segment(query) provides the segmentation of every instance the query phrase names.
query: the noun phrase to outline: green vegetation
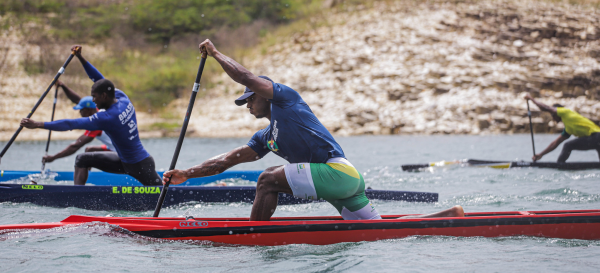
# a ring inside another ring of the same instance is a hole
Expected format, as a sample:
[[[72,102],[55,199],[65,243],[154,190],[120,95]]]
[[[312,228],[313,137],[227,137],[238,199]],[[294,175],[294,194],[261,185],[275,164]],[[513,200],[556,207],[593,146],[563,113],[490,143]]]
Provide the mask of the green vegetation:
[[[53,36],[63,39],[94,40],[113,37],[115,33],[128,35],[134,32],[143,33],[147,38],[168,44],[171,39],[178,36],[189,34],[196,34],[213,30],[224,26],[234,28],[259,20],[266,20],[274,24],[286,22],[299,16],[299,7],[313,1],[307,0],[278,0],[274,1],[262,0],[132,0],[105,1],[75,0],[4,0],[0,5],[0,15],[12,14],[22,19],[36,21],[53,26]]]
[[[84,55],[109,79],[113,80],[118,87],[128,93],[139,109],[158,112],[174,99],[186,96],[190,92],[199,62],[198,43],[207,37],[213,40],[221,51],[239,60],[247,53],[242,48],[252,46],[274,29],[295,19],[303,18],[321,6],[321,0],[115,0],[109,1],[95,0],[0,0],[0,30],[7,30],[11,26],[17,29],[27,43],[38,45],[43,53],[37,57],[35,52],[27,52],[20,64],[29,75],[44,73],[53,74],[68,54],[68,49],[74,44],[84,44]],[[202,80],[202,87],[211,87],[210,79],[223,71],[216,62],[207,62]],[[85,45],[103,45],[109,53],[101,59],[86,56]],[[85,77],[83,70],[76,63],[68,67],[67,73]],[[90,86],[75,86],[79,92],[86,92]]]
[[[175,122],[155,122],[157,123],[153,123],[150,127],[150,129],[155,130],[168,130],[168,131],[172,130],[176,130],[180,128],[181,126],[179,123]]]
[[[339,9],[359,5],[372,6],[374,1],[358,0],[111,0],[4,0],[0,2],[0,32],[16,28],[26,43],[38,45],[42,54],[38,57],[35,52],[26,52],[21,64],[24,70],[31,75],[43,73],[53,75],[64,60],[72,44],[79,44],[88,45],[103,45],[108,53],[102,58],[88,58],[107,78],[112,80],[133,99],[139,109],[158,112],[174,99],[184,97],[189,94],[199,61],[197,44],[205,38],[213,40],[219,49],[242,63],[247,55],[267,52],[267,48],[298,32],[315,28],[327,23],[322,7],[323,3],[336,4]],[[202,87],[211,88],[211,79],[223,71],[216,62],[208,61],[202,80]],[[543,0],[554,2],[565,2],[588,5],[598,5],[599,0]],[[79,65],[72,64],[66,72],[70,75],[86,76]],[[0,65],[6,60],[8,52],[7,45],[0,45]],[[89,86],[80,85],[74,87],[81,92],[89,91]],[[426,2],[421,0],[381,0],[385,2],[404,1]]]

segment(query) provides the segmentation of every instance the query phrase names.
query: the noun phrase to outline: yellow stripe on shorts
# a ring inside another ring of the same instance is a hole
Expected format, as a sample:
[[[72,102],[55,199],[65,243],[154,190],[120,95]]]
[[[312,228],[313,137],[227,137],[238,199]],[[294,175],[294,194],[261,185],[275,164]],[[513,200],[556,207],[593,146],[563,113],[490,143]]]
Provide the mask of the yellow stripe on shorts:
[[[360,176],[357,170],[353,167],[340,163],[325,163],[329,166],[335,170],[338,171],[342,172],[348,175],[357,179],[360,179]]]

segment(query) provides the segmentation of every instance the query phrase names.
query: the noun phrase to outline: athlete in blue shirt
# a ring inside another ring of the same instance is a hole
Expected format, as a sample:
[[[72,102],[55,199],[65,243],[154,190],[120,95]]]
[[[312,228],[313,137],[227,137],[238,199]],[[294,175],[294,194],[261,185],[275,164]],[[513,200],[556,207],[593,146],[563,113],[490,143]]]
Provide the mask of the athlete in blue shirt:
[[[77,156],[75,166],[74,181],[75,185],[83,185],[87,182],[89,168],[94,167],[107,172],[116,173],[125,173],[131,175],[144,185],[160,185],[160,178],[156,172],[154,160],[144,148],[139,138],[135,109],[127,96],[121,91],[115,88],[112,82],[104,78],[102,74],[81,56],[81,46],[76,50],[75,46],[71,49],[76,51],[76,55],[82,64],[87,74],[94,83],[91,90],[91,95],[100,111],[91,116],[77,119],[67,119],[50,122],[38,122],[26,118],[21,121],[22,126],[29,129],[40,128],[57,131],[64,131],[76,129],[95,130],[103,130],[112,140],[116,152],[103,151],[84,153]]]
[[[248,144],[221,155],[217,156],[187,170],[170,170],[163,175],[163,184],[170,179],[172,184],[180,184],[191,178],[208,176],[220,173],[237,164],[258,160],[271,151],[291,163],[286,165],[267,168],[260,176],[258,180],[255,200],[250,217],[250,221],[265,221],[270,219],[276,208],[279,191],[305,199],[317,199],[326,200],[334,206],[345,220],[372,219],[382,219],[378,213],[366,197],[364,192],[365,186],[363,177],[346,158],[341,148],[296,91],[282,84],[275,83],[265,76],[256,76],[230,58],[217,51],[211,41],[207,40],[200,44],[199,48],[206,47],[208,54],[216,59],[231,78],[246,87],[245,93],[234,102],[240,106],[246,103],[250,113],[257,118],[266,118],[270,120],[270,125],[254,134]],[[458,206],[442,212],[420,216],[425,217],[463,216],[465,212]]]

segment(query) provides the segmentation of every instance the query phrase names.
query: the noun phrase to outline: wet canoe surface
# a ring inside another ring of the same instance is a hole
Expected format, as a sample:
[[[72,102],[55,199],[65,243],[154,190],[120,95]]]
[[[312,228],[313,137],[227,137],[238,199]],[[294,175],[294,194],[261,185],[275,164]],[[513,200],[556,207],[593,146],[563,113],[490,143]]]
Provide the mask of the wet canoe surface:
[[[305,244],[322,245],[349,242],[372,241],[401,238],[419,235],[472,237],[477,236],[488,237],[529,236],[570,239],[595,240],[600,239],[600,210],[580,210],[576,211],[526,211],[469,213],[462,217],[397,219],[403,215],[385,215],[382,220],[356,220],[346,221],[337,216],[299,217],[275,217],[270,221],[251,221],[247,218],[192,218],[114,217],[101,217],[73,215],[60,222],[50,223],[18,224],[0,226],[0,235],[21,230],[62,228],[68,226],[107,223],[146,237],[174,240],[190,240],[209,241],[215,243],[249,245],[268,245]]]
[[[486,167],[499,169],[520,168],[544,168],[562,170],[577,170],[600,169],[600,162],[568,162],[564,163],[550,162],[538,162],[516,161],[495,161],[487,160],[465,159],[466,160],[444,161],[427,163],[417,164],[406,164],[401,166],[404,171],[416,171],[429,168],[442,167]]]
[[[187,186],[202,185],[226,179],[241,179],[256,182],[263,170],[244,170],[240,171],[226,171],[220,174],[207,177],[197,178],[193,178],[181,184],[181,186]],[[103,172],[98,172],[94,171],[89,173],[87,184],[101,186],[142,186],[142,184],[132,177],[128,175],[120,174],[115,174]],[[15,181],[28,181],[32,178],[36,178],[40,176],[40,171],[22,171],[0,170],[0,182]],[[44,175],[56,181],[73,181],[73,172],[67,171],[52,172],[52,171]],[[157,172],[161,177],[164,172]]]
[[[139,211],[154,210],[162,187],[128,186],[90,186],[56,185],[6,184],[0,184],[0,202],[30,203],[42,206],[57,207],[74,207],[92,210],[116,210]],[[171,186],[168,190],[163,206],[167,207],[190,202],[240,202],[253,203],[257,188],[250,186],[201,187],[199,186]],[[366,189],[366,194],[369,199],[378,200],[387,200],[417,202],[438,202],[438,193],[382,190]],[[308,203],[312,201],[300,199],[290,195],[280,193],[278,204],[283,205]]]

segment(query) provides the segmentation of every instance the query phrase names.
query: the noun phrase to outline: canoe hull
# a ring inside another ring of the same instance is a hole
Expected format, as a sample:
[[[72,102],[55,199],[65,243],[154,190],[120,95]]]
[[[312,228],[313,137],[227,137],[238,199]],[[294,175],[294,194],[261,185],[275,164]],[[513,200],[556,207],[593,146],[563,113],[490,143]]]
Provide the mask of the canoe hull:
[[[261,245],[269,246],[293,244],[307,244],[322,245],[349,242],[372,241],[401,238],[418,235],[422,236],[495,237],[518,236],[531,236],[569,239],[600,240],[600,210],[588,210],[584,211],[547,211],[523,212],[468,213],[465,218],[394,219],[402,215],[388,215],[382,220],[367,220],[345,221],[338,217],[288,217],[274,218],[270,221],[250,221],[246,218],[207,218],[203,219],[130,217],[104,217],[72,216],[58,223],[10,225],[0,226],[0,235],[25,229],[44,229],[101,222],[115,225],[140,235],[155,238],[175,240],[198,240],[222,244]]]
[[[499,169],[518,168],[546,168],[562,170],[577,170],[600,169],[600,162],[568,162],[564,163],[550,162],[537,162],[515,161],[494,161],[484,160],[468,159],[466,160],[444,161],[420,164],[407,164],[401,166],[404,171],[416,171],[432,167],[486,167]]]
[[[101,186],[142,186],[142,184],[132,177],[128,175],[120,174],[115,174],[103,172],[89,172],[87,184]],[[225,179],[241,179],[256,182],[262,171],[258,170],[249,170],[247,171],[226,171],[217,175],[206,177],[189,179],[189,180],[181,184],[181,186],[195,186],[202,185]],[[20,171],[0,170],[0,182],[4,182],[14,180],[25,180],[29,181],[28,177],[39,176],[40,172],[38,171]],[[50,172],[50,176],[56,181],[73,181],[73,172],[65,171],[59,171],[57,172]],[[163,172],[158,172],[159,176],[162,176]]]
[[[162,187],[126,186],[89,186],[53,185],[4,184],[0,184],[0,202],[31,203],[42,206],[57,207],[61,208],[68,207],[74,207],[92,210],[112,210],[147,211],[155,208]],[[163,206],[167,207],[189,202],[240,202],[253,203],[257,188],[249,186],[209,187],[189,186],[171,186],[168,191]],[[438,202],[438,193],[398,191],[376,190],[367,189],[366,194],[368,198],[375,200],[387,200],[417,202]],[[283,205],[309,203],[310,201],[301,199],[281,193],[278,204]]]

